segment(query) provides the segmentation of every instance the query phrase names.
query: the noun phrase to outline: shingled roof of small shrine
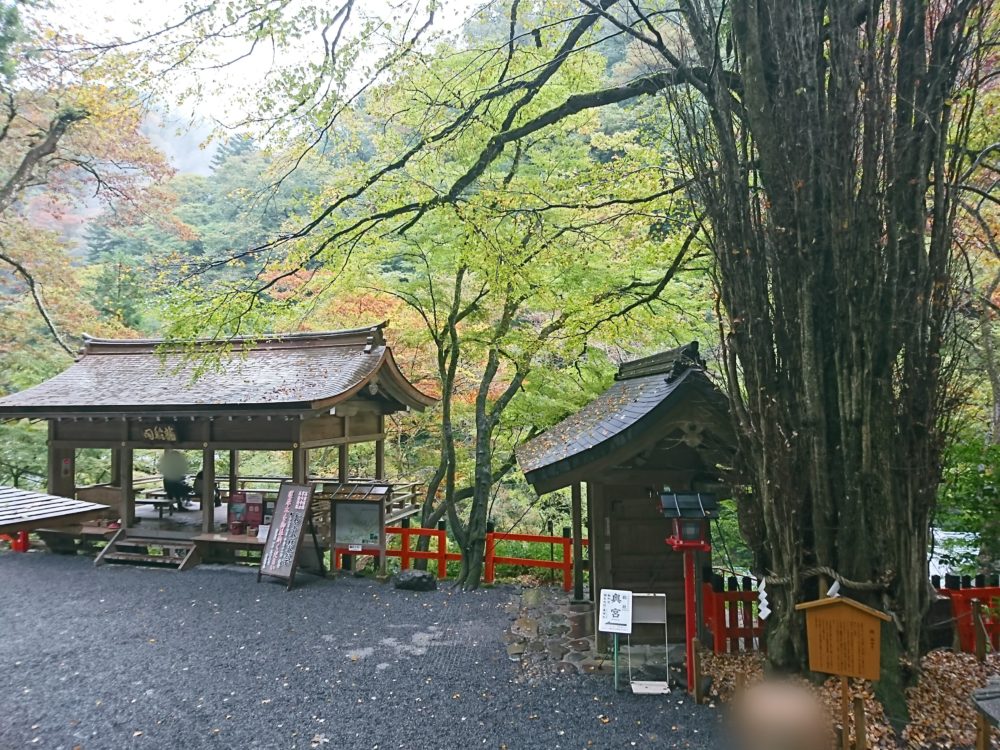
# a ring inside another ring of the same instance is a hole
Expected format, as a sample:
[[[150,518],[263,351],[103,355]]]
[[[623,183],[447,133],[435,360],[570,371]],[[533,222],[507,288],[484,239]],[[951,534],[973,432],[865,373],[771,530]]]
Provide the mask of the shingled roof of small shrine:
[[[703,373],[704,362],[699,359],[697,342],[688,345],[622,364],[613,384],[598,397],[545,432],[518,447],[516,453],[519,465],[530,483],[542,475],[560,474],[573,464],[594,459],[622,445],[640,424],[686,384],[697,380],[710,390],[715,388]]]
[[[367,386],[398,401],[402,407],[421,409],[435,401],[412,385],[399,369],[383,336],[384,323],[371,327],[329,332],[268,335],[257,338],[238,337],[225,340],[197,340],[171,343],[156,339],[128,340],[86,338],[78,361],[60,374],[32,388],[0,398],[0,417],[73,415],[91,413],[137,413],[165,411],[222,411],[252,408],[326,409],[358,393]]]

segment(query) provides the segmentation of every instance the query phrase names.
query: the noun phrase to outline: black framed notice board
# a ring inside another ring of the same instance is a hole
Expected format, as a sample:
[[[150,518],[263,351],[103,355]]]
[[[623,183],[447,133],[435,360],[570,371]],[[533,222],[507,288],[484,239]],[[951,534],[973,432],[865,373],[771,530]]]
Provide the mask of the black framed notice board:
[[[320,574],[323,574],[322,557],[311,518],[312,486],[282,483],[275,505],[263,552],[257,578],[258,582],[265,576],[287,580],[287,589],[292,587],[299,561],[301,546],[306,527],[310,527],[320,567]]]

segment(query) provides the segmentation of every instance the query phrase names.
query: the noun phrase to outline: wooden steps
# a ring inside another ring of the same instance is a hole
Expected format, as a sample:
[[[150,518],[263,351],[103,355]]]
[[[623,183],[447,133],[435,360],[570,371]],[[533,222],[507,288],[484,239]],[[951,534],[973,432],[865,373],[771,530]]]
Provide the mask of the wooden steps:
[[[173,568],[180,571],[187,570],[198,564],[200,557],[193,540],[154,536],[144,536],[135,531],[129,532],[122,528],[95,559],[95,567],[108,563],[142,565]]]

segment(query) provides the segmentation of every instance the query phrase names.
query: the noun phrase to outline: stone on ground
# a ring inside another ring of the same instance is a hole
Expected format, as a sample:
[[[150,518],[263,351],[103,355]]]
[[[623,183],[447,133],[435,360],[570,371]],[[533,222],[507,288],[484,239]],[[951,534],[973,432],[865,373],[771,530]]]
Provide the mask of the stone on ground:
[[[394,586],[398,589],[414,591],[432,591],[437,589],[437,581],[435,577],[431,572],[416,570],[408,570],[401,572],[394,577]]]

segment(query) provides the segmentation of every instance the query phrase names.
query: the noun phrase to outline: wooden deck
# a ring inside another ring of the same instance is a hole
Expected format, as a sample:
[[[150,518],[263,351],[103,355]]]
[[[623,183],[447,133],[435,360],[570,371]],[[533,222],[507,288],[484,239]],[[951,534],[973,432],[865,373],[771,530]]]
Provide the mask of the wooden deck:
[[[11,534],[23,531],[32,531],[39,528],[75,524],[100,517],[108,510],[110,506],[34,492],[6,486],[0,486],[0,534]]]

